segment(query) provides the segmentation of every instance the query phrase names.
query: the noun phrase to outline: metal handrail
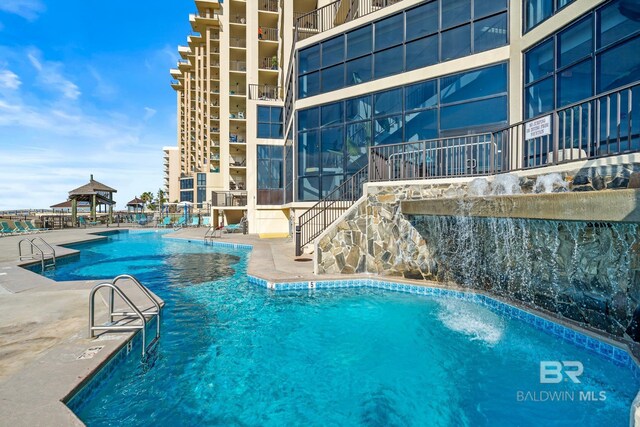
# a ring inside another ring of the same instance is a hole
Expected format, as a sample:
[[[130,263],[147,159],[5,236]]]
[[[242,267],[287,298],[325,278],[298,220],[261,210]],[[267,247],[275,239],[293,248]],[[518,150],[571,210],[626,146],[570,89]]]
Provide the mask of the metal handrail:
[[[18,244],[19,254],[19,260],[37,259],[33,249],[35,249],[39,252],[42,271],[44,271],[46,267],[46,255],[51,255],[51,260],[53,261],[52,266],[56,267],[56,256],[55,249],[43,239],[40,237],[35,237],[30,239],[26,238],[21,239]],[[28,242],[30,247],[30,254],[23,254],[23,242]],[[38,239],[40,241],[51,251],[47,253],[34,242]]]
[[[113,279],[112,283],[115,285],[118,281],[127,279],[133,282],[144,295],[152,302],[155,307],[155,311],[148,310],[142,311],[142,315],[157,315],[156,337],[160,337],[160,318],[161,308],[160,304],[147,288],[140,283],[136,278],[130,275],[122,274]],[[125,316],[132,315],[131,313],[121,312],[114,312],[114,292],[112,288],[110,295],[109,303],[110,307],[110,316],[112,322],[114,316]]]
[[[302,248],[318,236],[345,211],[351,207],[362,195],[363,191],[363,184],[367,182],[368,178],[368,170],[369,166],[367,165],[355,173],[328,194],[299,217],[295,232],[296,244],[295,252],[297,256],[302,255]]]

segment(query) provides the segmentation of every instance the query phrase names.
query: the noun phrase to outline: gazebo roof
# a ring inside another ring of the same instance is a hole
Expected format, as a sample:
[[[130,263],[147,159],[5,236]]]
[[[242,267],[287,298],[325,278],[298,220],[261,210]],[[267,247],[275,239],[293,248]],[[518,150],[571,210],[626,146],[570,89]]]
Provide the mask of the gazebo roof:
[[[72,202],[71,200],[67,200],[67,201],[50,206],[50,208],[71,208],[72,206]]]
[[[126,206],[144,206],[144,201],[136,196],[135,198],[128,202]]]
[[[88,195],[92,195],[98,192],[107,192],[114,193],[118,191],[114,189],[93,179],[93,175],[90,176],[90,182],[69,192],[69,196]]]

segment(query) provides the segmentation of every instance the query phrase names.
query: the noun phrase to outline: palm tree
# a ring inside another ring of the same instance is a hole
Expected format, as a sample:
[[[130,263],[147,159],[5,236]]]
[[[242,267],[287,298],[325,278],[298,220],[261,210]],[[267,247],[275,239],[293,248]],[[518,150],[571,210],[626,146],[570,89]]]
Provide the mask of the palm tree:
[[[155,203],[159,209],[161,216],[162,214],[162,208],[164,203],[167,202],[164,191],[162,189],[158,189],[155,201]]]
[[[152,202],[154,197],[152,193],[150,192],[145,192],[141,194],[140,199],[143,201],[145,209],[151,202]]]

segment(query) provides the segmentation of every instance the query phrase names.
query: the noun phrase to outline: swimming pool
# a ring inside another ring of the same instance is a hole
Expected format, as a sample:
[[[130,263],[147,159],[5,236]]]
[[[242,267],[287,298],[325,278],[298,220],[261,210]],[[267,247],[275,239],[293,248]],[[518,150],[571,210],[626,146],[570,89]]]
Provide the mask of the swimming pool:
[[[597,354],[543,332],[522,321],[499,314],[473,302],[441,296],[404,294],[369,288],[336,289],[272,292],[248,283],[245,271],[250,251],[163,238],[161,233],[134,232],[112,235],[107,242],[80,245],[81,257],[47,274],[58,280],[82,280],[111,277],[130,272],[165,300],[163,333],[153,367],[141,366],[137,352],[131,352],[99,387],[95,387],[86,399],[70,402],[70,407],[89,426],[153,423],[163,425],[272,425],[295,424],[320,425],[627,425],[630,405],[640,385],[634,369],[616,365]],[[540,362],[570,361],[582,363],[583,371],[575,384],[566,373],[576,370],[568,364],[561,383],[541,383]]]

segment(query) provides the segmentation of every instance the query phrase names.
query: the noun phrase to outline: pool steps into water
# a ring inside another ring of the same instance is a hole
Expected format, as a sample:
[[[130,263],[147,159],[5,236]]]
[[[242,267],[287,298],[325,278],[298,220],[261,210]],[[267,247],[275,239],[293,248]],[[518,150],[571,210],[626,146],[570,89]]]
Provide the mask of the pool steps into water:
[[[149,349],[153,348],[160,338],[161,308],[160,302],[153,296],[149,290],[134,277],[130,275],[119,275],[110,282],[106,282],[100,283],[94,286],[90,293],[89,302],[89,338],[95,337],[95,331],[107,331],[140,330],[142,334],[142,360],[144,361]],[[109,290],[109,299],[108,303],[109,317],[109,323],[102,325],[95,325],[95,296],[99,290],[105,288]],[[116,284],[120,281],[127,281],[133,283],[140,292],[151,302],[153,306],[147,309],[142,309],[136,305],[122,289],[122,287]],[[147,346],[146,333],[147,320],[151,321],[155,316],[156,322],[156,333],[154,338]],[[119,296],[132,311],[115,311],[115,293]],[[140,324],[130,323],[136,319],[140,320]],[[116,317],[121,317],[120,321],[115,320]]]

